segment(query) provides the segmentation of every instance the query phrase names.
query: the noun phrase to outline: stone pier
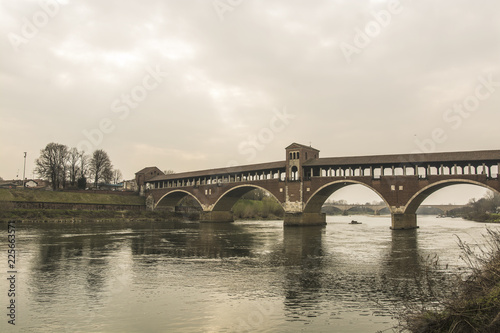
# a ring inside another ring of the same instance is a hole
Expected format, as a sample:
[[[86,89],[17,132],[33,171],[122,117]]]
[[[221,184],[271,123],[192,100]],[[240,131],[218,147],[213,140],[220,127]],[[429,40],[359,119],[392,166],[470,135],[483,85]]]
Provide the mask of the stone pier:
[[[322,213],[312,213],[296,212],[291,213],[285,213],[284,218],[284,226],[317,226],[326,225],[326,214]]]
[[[393,230],[397,230],[414,229],[418,228],[417,223],[417,216],[416,214],[404,213],[392,213],[391,216],[392,223],[391,228]]]

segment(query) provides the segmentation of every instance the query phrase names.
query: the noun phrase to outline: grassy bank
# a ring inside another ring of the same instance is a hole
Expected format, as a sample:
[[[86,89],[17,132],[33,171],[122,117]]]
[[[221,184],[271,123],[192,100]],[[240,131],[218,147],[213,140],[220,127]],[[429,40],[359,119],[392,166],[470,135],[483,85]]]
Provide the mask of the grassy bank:
[[[494,223],[500,223],[500,214],[492,213],[481,213],[477,214],[473,214],[467,215],[462,216],[466,219],[477,222]]]
[[[74,192],[52,191],[25,189],[0,189],[0,201],[17,201],[21,202],[25,201],[30,202],[69,203],[100,204],[131,205],[144,205],[146,200],[142,197],[133,195],[105,194],[102,194],[97,191],[88,193]]]
[[[160,210],[156,211],[124,211],[102,210],[71,210],[49,209],[12,209],[8,210],[0,209],[0,221],[18,220],[33,221],[67,221],[90,220],[121,220],[125,219],[134,220],[160,220],[164,221],[175,220],[189,220],[197,217],[193,214],[184,214],[165,211]]]
[[[462,257],[468,265],[468,275],[454,275],[454,283],[445,287],[447,291],[438,302],[433,305],[431,311],[427,306],[423,306],[417,311],[409,311],[402,316],[403,320],[401,331],[420,332],[454,332],[459,333],[464,332],[500,332],[500,232],[489,230],[486,238],[486,245],[482,246],[479,250],[475,250],[466,243],[458,242],[463,252]],[[431,281],[430,295],[435,294],[436,289],[442,288],[439,281]]]

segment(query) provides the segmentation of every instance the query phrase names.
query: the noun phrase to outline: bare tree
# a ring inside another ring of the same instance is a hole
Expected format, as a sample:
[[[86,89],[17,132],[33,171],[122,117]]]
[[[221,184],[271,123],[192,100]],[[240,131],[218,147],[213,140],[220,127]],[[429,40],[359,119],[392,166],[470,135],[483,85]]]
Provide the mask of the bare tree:
[[[113,180],[113,176],[114,176],[113,172],[112,167],[111,168],[104,171],[103,177],[103,181],[108,184],[110,184]]]
[[[113,169],[113,183],[116,184],[120,183],[123,178],[121,171],[119,169],[115,169],[114,171]]]
[[[61,185],[64,186],[66,178],[66,164],[68,156],[68,147],[64,145],[56,143],[49,143],[45,148],[40,151],[40,157],[35,162],[36,166],[35,171],[40,177],[51,181],[53,190],[58,189]]]
[[[99,182],[104,181],[104,182],[108,181],[109,183],[113,177],[112,169],[112,165],[109,157],[107,153],[103,150],[96,150],[93,154],[89,166],[90,172],[94,179],[94,186],[97,187]]]
[[[75,186],[77,181],[80,165],[79,167],[81,155],[81,153],[74,147],[69,150],[68,155],[68,171],[70,184],[71,186]]]
[[[83,150],[79,154],[79,169],[78,167],[79,175],[77,180],[78,188],[81,189],[86,189],[88,172],[90,157],[88,154],[87,156]]]
[[[90,156],[89,155],[85,155],[85,152],[81,150],[79,158],[80,163],[79,172],[80,172],[79,176],[80,178],[84,178],[88,176],[90,160]]]

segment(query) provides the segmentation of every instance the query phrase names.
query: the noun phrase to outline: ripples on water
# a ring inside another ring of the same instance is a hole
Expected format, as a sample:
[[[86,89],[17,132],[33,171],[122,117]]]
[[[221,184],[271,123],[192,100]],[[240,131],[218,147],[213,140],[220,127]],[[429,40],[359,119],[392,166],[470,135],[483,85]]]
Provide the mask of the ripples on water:
[[[136,222],[59,224],[55,223],[17,223],[18,272],[17,331],[50,332],[290,332],[310,331],[319,332],[373,332],[390,328],[395,322],[390,314],[401,306],[402,298],[417,297],[408,285],[422,269],[418,256],[439,254],[442,264],[449,264],[452,270],[461,265],[456,235],[471,243],[482,242],[486,225],[460,220],[419,216],[420,229],[408,231],[390,231],[390,217],[357,217],[363,224],[349,225],[350,217],[330,217],[327,227],[283,228],[281,221],[250,221],[225,224],[210,223]],[[0,249],[6,254],[6,230],[1,230]],[[8,258],[4,255],[0,265],[1,272],[6,275]],[[0,332],[12,329],[4,317],[0,324]],[[2,296],[9,287],[2,277],[0,286]],[[5,296],[0,301],[7,302]]]

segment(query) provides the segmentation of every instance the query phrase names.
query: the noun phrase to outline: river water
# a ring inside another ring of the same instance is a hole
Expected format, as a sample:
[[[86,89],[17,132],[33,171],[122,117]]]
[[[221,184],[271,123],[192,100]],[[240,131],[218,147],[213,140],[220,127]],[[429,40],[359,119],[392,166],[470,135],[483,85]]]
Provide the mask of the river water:
[[[375,217],[362,216],[350,217],[335,216],[327,218],[328,223],[326,227],[283,228],[282,221],[246,221],[223,224],[211,223],[177,222],[16,223],[16,278],[15,282],[16,326],[8,324],[9,289],[7,257],[7,223],[3,224],[0,234],[0,305],[2,310],[0,332],[288,332],[373,332],[390,329],[396,322],[391,313],[402,306],[402,298],[419,297],[407,286],[422,269],[419,257],[438,254],[443,265],[447,264],[452,271],[463,265],[456,236],[472,244],[483,243],[486,225],[457,219],[418,216],[419,230],[391,231],[389,216]],[[358,225],[348,224],[353,217],[363,223]]]

